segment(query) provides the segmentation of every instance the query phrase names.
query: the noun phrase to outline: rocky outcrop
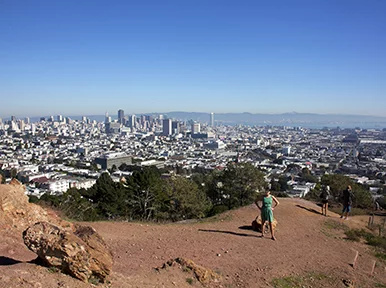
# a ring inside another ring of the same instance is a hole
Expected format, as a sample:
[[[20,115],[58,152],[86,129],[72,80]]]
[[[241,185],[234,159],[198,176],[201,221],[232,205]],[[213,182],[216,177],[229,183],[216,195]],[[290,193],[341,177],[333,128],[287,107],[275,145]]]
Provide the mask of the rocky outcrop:
[[[104,241],[96,232],[93,228],[82,226],[75,226],[74,234],[62,228],[46,222],[39,222],[26,229],[23,233],[24,242],[29,249],[36,253],[39,257],[46,265],[55,267],[59,269],[63,272],[81,280],[87,282],[91,279],[95,279],[103,283],[111,271],[113,262],[111,253]]]
[[[47,212],[39,206],[32,204],[28,202],[28,197],[25,193],[25,187],[19,182],[15,178],[8,184],[0,184],[0,223],[1,227],[9,229],[18,229],[23,230],[31,224],[37,221],[47,221],[48,219]]]
[[[29,203],[28,197],[25,193],[26,187],[14,178],[9,184],[0,184],[0,228],[7,229],[11,229],[15,232],[19,233],[24,230],[29,226],[34,223],[42,221],[48,221],[69,230],[73,229],[72,223],[63,220],[50,210],[46,210],[35,204]]]

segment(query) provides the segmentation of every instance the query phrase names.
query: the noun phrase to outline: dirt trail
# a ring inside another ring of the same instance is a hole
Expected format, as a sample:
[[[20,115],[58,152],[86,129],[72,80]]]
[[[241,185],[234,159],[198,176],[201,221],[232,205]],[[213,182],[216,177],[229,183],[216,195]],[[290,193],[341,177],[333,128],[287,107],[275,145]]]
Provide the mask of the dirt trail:
[[[368,246],[344,240],[342,231],[336,228],[342,220],[335,214],[331,213],[329,218],[320,215],[319,207],[312,203],[298,199],[280,199],[281,203],[273,213],[278,221],[276,242],[267,237],[261,239],[260,234],[250,230],[250,224],[258,212],[256,206],[251,205],[234,211],[230,211],[212,219],[196,223],[178,223],[161,225],[141,223],[113,222],[97,222],[91,224],[104,238],[113,251],[115,262],[110,287],[202,287],[200,283],[194,280],[192,284],[188,283],[189,274],[174,267],[166,271],[156,272],[154,268],[159,267],[168,260],[180,257],[191,259],[197,264],[213,270],[222,275],[222,282],[209,285],[215,287],[273,287],[272,280],[286,276],[321,275],[314,283],[304,283],[303,287],[346,287],[341,280],[346,279],[357,282],[356,287],[375,287],[377,282],[386,285],[384,265],[378,265],[372,278],[368,275],[371,270],[372,260],[376,259]],[[46,268],[26,263],[16,263],[12,265],[0,265],[0,281],[17,274],[32,278],[37,283],[44,283],[43,287],[70,287],[79,282],[59,273],[48,273]],[[16,242],[0,246],[0,253],[9,259],[25,261],[33,259],[34,255],[25,249],[18,238]],[[354,249],[360,252],[358,267],[354,270],[350,265],[355,255]],[[356,221],[355,217],[344,223],[350,226],[363,226],[363,220]],[[39,287],[39,284],[24,284],[16,287]],[[89,287],[81,283],[76,287]],[[9,247],[16,247],[11,254]]]

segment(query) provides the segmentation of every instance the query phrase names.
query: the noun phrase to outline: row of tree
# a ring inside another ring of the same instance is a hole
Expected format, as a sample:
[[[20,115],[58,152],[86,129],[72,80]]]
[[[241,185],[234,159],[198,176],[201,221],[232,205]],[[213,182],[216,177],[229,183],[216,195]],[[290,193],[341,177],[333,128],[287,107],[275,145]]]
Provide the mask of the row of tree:
[[[136,168],[126,182],[114,182],[108,173],[103,173],[97,180],[95,185],[89,189],[71,189],[62,195],[56,196],[45,194],[38,200],[43,201],[60,209],[70,218],[77,220],[90,221],[110,219],[173,221],[211,216],[224,211],[253,203],[257,196],[258,192],[266,190],[268,186],[264,178],[264,173],[248,163],[229,163],[224,170],[215,170],[210,173],[197,173],[188,178],[182,176],[162,177],[161,171],[154,167]],[[355,207],[364,208],[372,207],[373,203],[371,195],[366,187],[355,183],[347,176],[333,174],[329,175],[325,174],[317,184],[315,189],[309,193],[308,199],[319,200],[322,185],[329,185],[331,189],[331,200],[339,203],[342,192],[348,185],[352,186],[355,198],[353,203]],[[282,176],[276,181],[271,181],[271,191],[284,191],[288,188],[286,176]],[[302,171],[303,175],[308,175],[307,171]],[[32,201],[38,201],[37,197],[32,199]]]
[[[89,221],[108,219],[175,221],[186,219],[201,218],[252,203],[255,199],[258,192],[267,188],[263,173],[249,163],[229,163],[224,171],[216,171],[206,174],[194,174],[190,179],[181,176],[163,177],[156,167],[136,169],[126,182],[114,182],[108,173],[103,173],[97,180],[95,185],[89,189],[71,189],[62,195],[56,196],[46,194],[41,197],[39,201],[43,201],[60,209],[71,219]],[[32,197],[31,201],[38,201]]]

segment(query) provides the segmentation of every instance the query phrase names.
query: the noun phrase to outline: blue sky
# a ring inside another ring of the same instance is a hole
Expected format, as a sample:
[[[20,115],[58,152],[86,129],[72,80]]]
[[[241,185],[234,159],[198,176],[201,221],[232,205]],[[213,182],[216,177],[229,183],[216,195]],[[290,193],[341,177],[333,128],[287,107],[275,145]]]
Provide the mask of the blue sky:
[[[295,112],[358,114],[386,116],[386,1],[381,0],[245,1],[210,0],[102,1],[0,0],[0,117],[52,115],[85,115],[114,113],[121,108],[127,113],[164,112],[172,111],[276,113]]]

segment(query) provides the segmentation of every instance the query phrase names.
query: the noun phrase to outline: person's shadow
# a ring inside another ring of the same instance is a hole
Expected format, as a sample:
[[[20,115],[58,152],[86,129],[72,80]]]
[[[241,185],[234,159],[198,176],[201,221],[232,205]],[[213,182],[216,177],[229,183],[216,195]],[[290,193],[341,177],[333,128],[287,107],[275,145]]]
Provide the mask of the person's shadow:
[[[199,229],[198,231],[202,232],[219,233],[229,234],[232,235],[246,237],[259,237],[256,235],[249,234],[243,233],[239,233],[231,231],[218,230],[208,229]],[[249,229],[244,229],[247,230],[251,230],[252,232],[252,227]],[[242,226],[240,227],[244,227],[246,226]],[[241,229],[243,228],[238,227]]]
[[[318,211],[312,208],[308,208],[300,205],[296,205],[296,207],[298,207],[302,209],[306,210],[313,213],[321,215],[322,214]]]

